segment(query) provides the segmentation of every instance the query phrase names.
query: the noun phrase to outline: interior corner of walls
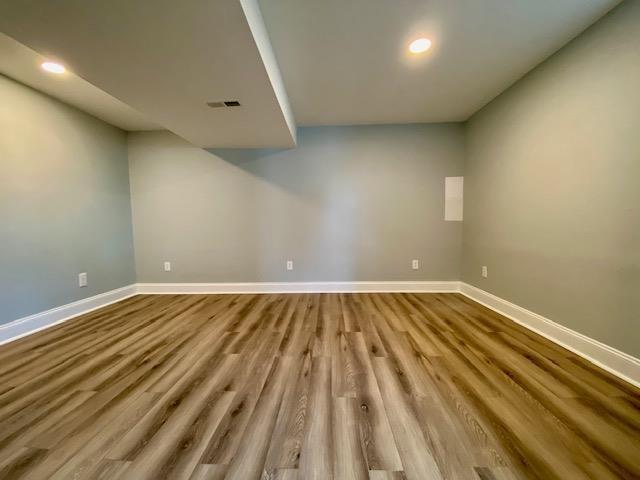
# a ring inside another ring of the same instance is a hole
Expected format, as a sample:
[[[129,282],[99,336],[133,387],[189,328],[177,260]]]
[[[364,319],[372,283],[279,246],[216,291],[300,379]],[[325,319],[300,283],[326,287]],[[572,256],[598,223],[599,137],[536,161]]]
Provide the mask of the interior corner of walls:
[[[611,152],[628,157],[635,146],[628,135],[627,119],[637,117],[636,108],[619,100],[637,93],[638,68],[626,70],[629,57],[637,52],[636,42],[628,42],[622,38],[637,38],[640,2],[623,2],[608,14],[471,115],[465,126],[465,224],[463,229],[462,282],[509,296],[543,312],[562,312],[558,319],[636,354],[638,350],[629,336],[629,312],[635,311],[635,305],[627,299],[634,294],[627,277],[613,273],[632,266],[633,244],[614,241],[606,232],[614,225],[621,228],[627,220],[618,205],[638,205],[634,169],[622,165]],[[559,162],[564,166],[556,175],[555,182],[564,188],[544,188],[533,181]],[[586,199],[600,207],[583,216],[579,207]],[[532,232],[545,232],[536,236],[535,251],[527,250]],[[489,265],[489,281],[481,277],[481,265]],[[582,313],[603,311],[607,314],[587,318]],[[558,227],[571,222],[573,235]],[[555,295],[548,294],[551,287],[558,288]],[[631,15],[631,8],[636,8],[636,16]],[[575,115],[592,111],[593,115]],[[523,220],[530,227],[523,230]]]
[[[0,325],[0,345],[7,343],[48,328],[79,316],[120,301],[138,294],[138,290],[136,284],[129,285],[105,292],[70,303],[55,307],[48,310],[17,319],[8,323]]]
[[[582,357],[588,361],[633,385],[640,388],[640,359],[612,347],[553,321],[545,317],[466,282],[462,281],[460,285],[460,292],[467,297],[504,316],[524,327],[542,336]]]
[[[429,124],[414,125],[385,125],[314,127],[300,128],[298,149],[280,149],[276,152],[245,149],[212,152],[221,156],[212,163],[209,154],[198,148],[176,148],[178,137],[165,137],[142,133],[131,151],[134,235],[138,282],[169,281],[179,277],[182,281],[279,280],[291,278],[367,280],[373,278],[459,278],[460,225],[442,225],[444,174],[460,174],[459,136],[450,136],[455,127]],[[380,222],[400,228],[412,237],[412,252],[403,252],[405,238],[394,236],[384,251],[361,248],[370,244],[369,235],[375,235]],[[149,245],[150,241],[162,243],[164,250],[183,253],[190,269],[162,275],[163,255]],[[317,239],[299,247],[307,258],[304,262],[296,260],[294,274],[283,274],[285,262],[276,259],[293,255],[298,246],[293,244],[287,232],[297,226],[296,235]],[[415,184],[408,197],[387,194],[374,198],[373,192],[382,182],[388,186],[388,175],[397,173],[399,181],[388,192],[404,190],[405,180]],[[265,240],[267,248],[255,248],[253,238],[233,234],[242,225],[250,226],[252,232],[269,226],[275,235]],[[176,164],[181,163],[181,182],[174,184],[169,160],[155,161],[167,146]],[[202,218],[199,223],[165,215],[162,205],[189,212],[189,218]],[[233,229],[220,229],[213,211],[233,215]],[[366,210],[362,223],[354,222],[350,208],[356,199]],[[411,260],[424,256],[420,271],[411,270]],[[194,252],[227,252],[231,254],[203,257]],[[318,192],[332,201],[316,203]],[[428,250],[443,252],[427,261]],[[400,161],[387,162],[395,151]],[[343,169],[344,162],[352,161],[353,168]],[[381,174],[369,175],[379,167]],[[328,161],[318,162],[329,153]],[[414,213],[416,221],[406,220]],[[384,210],[377,209],[384,202]],[[245,168],[236,168],[242,162]]]
[[[6,301],[2,299],[2,321],[8,321],[71,302],[108,289],[135,281],[132,231],[130,171],[128,167],[127,132],[87,113],[14,80],[0,79],[0,96],[7,111],[19,116],[11,122],[3,122],[2,133],[12,143],[0,141],[0,163],[12,181],[3,183],[2,190],[14,200],[11,213],[3,216],[0,236],[11,231],[8,239],[14,247],[14,261],[1,262],[0,281],[20,278],[20,282],[13,283]],[[79,289],[78,274],[87,272],[88,287]],[[17,210],[20,204],[46,206],[42,208]],[[29,135],[25,136],[24,126],[29,125]],[[51,252],[64,252],[62,256]],[[47,135],[34,134],[41,131]]]
[[[138,132],[132,131],[126,131],[126,139],[127,147],[129,146],[132,136],[136,134]]]

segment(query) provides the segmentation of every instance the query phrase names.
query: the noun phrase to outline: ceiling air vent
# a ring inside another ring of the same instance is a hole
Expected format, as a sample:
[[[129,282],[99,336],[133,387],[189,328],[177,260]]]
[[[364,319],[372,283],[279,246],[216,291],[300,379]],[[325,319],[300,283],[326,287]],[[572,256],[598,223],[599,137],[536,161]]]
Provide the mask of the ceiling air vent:
[[[207,106],[214,108],[234,107],[238,107],[241,106],[240,102],[236,100],[229,100],[225,101],[219,101],[207,102]]]

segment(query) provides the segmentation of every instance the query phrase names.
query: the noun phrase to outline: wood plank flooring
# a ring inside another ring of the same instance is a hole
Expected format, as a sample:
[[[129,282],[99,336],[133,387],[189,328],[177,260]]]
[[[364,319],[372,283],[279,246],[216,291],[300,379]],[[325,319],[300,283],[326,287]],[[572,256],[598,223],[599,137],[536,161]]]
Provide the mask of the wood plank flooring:
[[[496,480],[519,479],[640,479],[640,391],[554,344],[458,294],[299,294],[291,295],[140,295],[0,347],[0,479],[167,479],[392,480],[456,479]]]

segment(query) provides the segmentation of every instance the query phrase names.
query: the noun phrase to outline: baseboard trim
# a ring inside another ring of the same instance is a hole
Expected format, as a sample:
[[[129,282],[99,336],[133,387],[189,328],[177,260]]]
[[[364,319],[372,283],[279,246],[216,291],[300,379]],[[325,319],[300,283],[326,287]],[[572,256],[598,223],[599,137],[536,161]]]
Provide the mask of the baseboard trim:
[[[560,345],[603,369],[640,388],[640,359],[634,357],[559,324],[551,320],[467,283],[455,281],[368,281],[364,282],[273,282],[251,283],[140,283],[130,285],[22,318],[0,326],[0,345],[4,344],[138,294],[195,294],[286,293],[315,293],[404,292],[443,293],[458,292],[506,317],[532,331]]]
[[[262,293],[325,293],[392,292],[459,292],[459,281],[398,281],[394,282],[374,281],[363,281],[361,282],[271,282],[249,283],[138,283],[137,288],[138,293],[149,294],[180,294],[213,293],[217,294]]]
[[[13,341],[36,332],[66,321],[75,317],[119,301],[137,294],[137,289],[135,284],[127,286],[106,292],[74,302],[57,307],[25,317],[18,319],[6,324],[0,325],[0,345]]]
[[[640,359],[634,357],[573,330],[556,323],[549,319],[464,282],[460,282],[460,292],[472,300],[485,306],[582,357],[603,369],[640,388]]]

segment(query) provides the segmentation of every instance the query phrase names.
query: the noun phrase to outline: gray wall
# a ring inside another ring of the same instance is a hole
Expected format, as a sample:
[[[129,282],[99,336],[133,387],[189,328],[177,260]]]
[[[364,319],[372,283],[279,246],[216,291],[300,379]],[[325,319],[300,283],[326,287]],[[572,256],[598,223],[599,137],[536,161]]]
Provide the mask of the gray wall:
[[[544,63],[472,118],[467,129],[467,157],[465,171],[465,209],[463,263],[463,280],[598,340],[640,357],[640,1],[629,0]],[[482,279],[481,265],[488,265],[489,278]]]
[[[327,127],[299,129],[297,149],[277,151],[251,150],[206,152],[165,131],[129,134],[129,149],[137,275],[140,282],[354,281],[379,280],[458,280],[460,275],[461,222],[443,222],[444,177],[462,175],[464,147],[461,125],[405,125],[399,126]],[[417,271],[410,270],[412,258],[420,259],[423,267]],[[173,271],[167,274],[161,270],[165,260],[173,262]],[[286,259],[295,261],[295,271],[285,271]]]
[[[125,133],[73,108],[0,75],[0,324],[31,314],[133,283],[134,277],[132,236],[126,142]],[[78,272],[88,272],[89,286],[84,289],[77,286]]]

